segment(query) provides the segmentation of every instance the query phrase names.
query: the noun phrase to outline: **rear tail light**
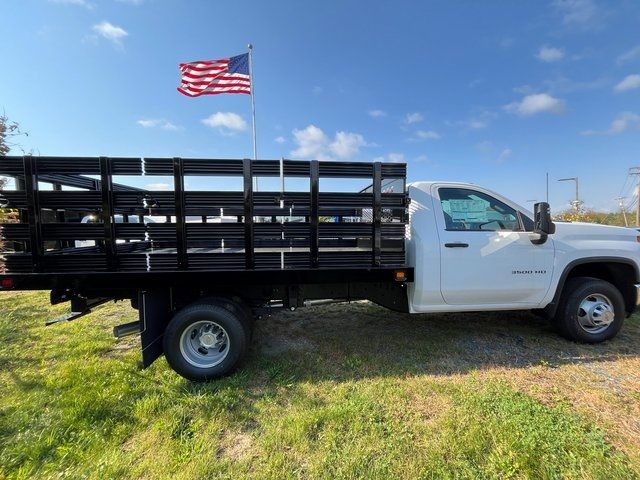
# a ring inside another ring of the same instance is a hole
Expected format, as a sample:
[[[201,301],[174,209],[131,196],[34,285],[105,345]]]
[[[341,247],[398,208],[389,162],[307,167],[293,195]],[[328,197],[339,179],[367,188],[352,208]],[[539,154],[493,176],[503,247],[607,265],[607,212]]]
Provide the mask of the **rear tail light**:
[[[14,286],[14,280],[11,278],[2,278],[4,279],[0,280],[0,288],[5,289],[12,289]]]

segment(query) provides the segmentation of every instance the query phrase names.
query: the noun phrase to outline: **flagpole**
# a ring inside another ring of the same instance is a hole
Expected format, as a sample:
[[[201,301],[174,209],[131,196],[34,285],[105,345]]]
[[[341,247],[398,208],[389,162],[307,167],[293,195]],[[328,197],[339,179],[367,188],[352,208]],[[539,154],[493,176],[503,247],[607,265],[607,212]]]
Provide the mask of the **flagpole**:
[[[256,129],[255,104],[255,85],[253,73],[253,64],[252,55],[253,45],[249,42],[248,47],[249,63],[250,85],[251,98],[252,110],[252,123],[253,145],[253,154],[254,160],[257,160],[257,152]],[[256,176],[255,181],[255,190],[258,190],[258,181]]]

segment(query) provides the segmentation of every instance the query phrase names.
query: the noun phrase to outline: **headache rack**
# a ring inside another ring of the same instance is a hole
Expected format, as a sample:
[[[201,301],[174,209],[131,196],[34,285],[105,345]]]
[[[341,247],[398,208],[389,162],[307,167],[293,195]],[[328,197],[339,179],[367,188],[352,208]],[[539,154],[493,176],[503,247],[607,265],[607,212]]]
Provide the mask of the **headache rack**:
[[[69,157],[24,157],[0,157],[0,176],[13,177],[13,189],[0,190],[0,200],[4,221],[0,226],[0,240],[3,248],[0,274],[56,274],[110,272],[139,272],[344,269],[385,269],[405,266],[405,227],[407,222],[406,165],[398,163],[233,159]],[[336,179],[351,179],[360,186],[348,192],[335,187]],[[287,190],[285,179],[297,179],[298,190]],[[154,187],[154,178],[168,177],[167,183]],[[231,177],[236,177],[237,189],[227,189]],[[308,190],[300,191],[299,184],[305,185],[308,178]]]

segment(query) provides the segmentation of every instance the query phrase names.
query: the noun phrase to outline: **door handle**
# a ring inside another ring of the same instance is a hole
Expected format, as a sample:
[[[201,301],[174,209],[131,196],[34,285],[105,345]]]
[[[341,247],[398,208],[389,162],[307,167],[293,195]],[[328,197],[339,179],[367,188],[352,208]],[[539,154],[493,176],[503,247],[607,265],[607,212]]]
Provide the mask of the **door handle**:
[[[444,246],[448,248],[465,248],[469,247],[469,243],[455,242],[453,243],[445,243]]]

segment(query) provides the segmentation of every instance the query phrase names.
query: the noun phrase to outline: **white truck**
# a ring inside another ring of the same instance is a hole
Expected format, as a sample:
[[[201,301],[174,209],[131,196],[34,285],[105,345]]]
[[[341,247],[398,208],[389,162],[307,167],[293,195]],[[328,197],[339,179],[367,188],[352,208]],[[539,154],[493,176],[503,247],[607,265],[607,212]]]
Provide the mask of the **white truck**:
[[[108,300],[128,299],[139,312],[139,320],[114,328],[116,336],[140,331],[144,367],[163,354],[172,368],[185,377],[199,382],[232,373],[245,354],[255,318],[279,308],[294,309],[305,306],[365,299],[394,310],[414,314],[444,312],[532,310],[553,320],[561,334],[572,341],[595,343],[613,338],[637,306],[640,278],[640,237],[635,229],[578,223],[552,222],[548,203],[537,203],[533,213],[496,193],[472,184],[441,182],[418,182],[407,185],[405,164],[276,160],[242,160],[32,157],[5,157],[0,164],[0,174],[16,177],[17,191],[0,193],[0,206],[20,211],[20,222],[0,225],[6,251],[4,270],[0,272],[0,290],[51,289],[51,303],[70,301],[72,312],[61,319],[71,321]],[[113,176],[174,176],[173,190],[155,191],[114,183]],[[185,187],[186,176],[241,177],[242,191],[221,190],[214,184],[195,192]],[[372,183],[370,187],[356,192],[335,191],[332,182],[338,179],[351,182],[355,177]],[[255,177],[280,177],[280,191],[254,191]],[[287,191],[285,178],[309,179],[309,191]],[[37,189],[42,181],[53,184],[51,192]],[[91,214],[92,222],[77,222]]]
[[[472,184],[441,182],[417,182],[409,185],[410,207],[410,227],[407,242],[408,264],[415,266],[415,279],[408,289],[410,312],[415,313],[465,311],[536,310],[552,318],[562,334],[571,340],[594,343],[613,338],[622,326],[623,319],[634,311],[638,302],[640,259],[640,237],[635,229],[584,223],[551,222],[547,205],[538,204],[537,223],[531,212],[494,192]]]

